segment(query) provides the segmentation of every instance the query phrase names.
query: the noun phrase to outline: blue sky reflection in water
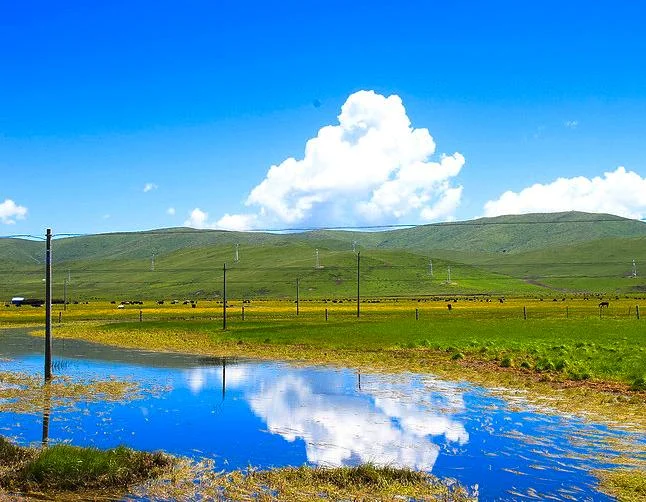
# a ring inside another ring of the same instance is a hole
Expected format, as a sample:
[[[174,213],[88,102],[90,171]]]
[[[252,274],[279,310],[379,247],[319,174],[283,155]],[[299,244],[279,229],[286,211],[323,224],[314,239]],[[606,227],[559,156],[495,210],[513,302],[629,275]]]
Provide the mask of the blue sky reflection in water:
[[[68,343],[65,357],[56,357],[59,373],[86,379],[110,376],[135,380],[144,388],[157,388],[140,399],[126,403],[79,403],[72,412],[53,409],[49,431],[50,441],[107,448],[122,444],[145,450],[161,449],[177,455],[214,458],[219,469],[309,464],[324,465],[351,465],[369,461],[430,471],[439,476],[456,478],[466,485],[478,484],[483,499],[529,496],[604,500],[605,496],[595,491],[596,481],[589,471],[604,464],[592,458],[601,454],[615,455],[603,440],[621,436],[646,448],[646,437],[606,429],[571,418],[546,415],[531,410],[520,401],[512,405],[481,388],[443,381],[428,375],[410,374],[391,375],[358,373],[352,370],[294,366],[282,363],[206,360],[185,356],[163,359],[158,356],[109,349],[109,361],[82,357],[89,344]],[[41,442],[42,416],[1,413],[0,433],[24,444]],[[42,355],[13,353],[0,339],[0,371],[42,372]]]

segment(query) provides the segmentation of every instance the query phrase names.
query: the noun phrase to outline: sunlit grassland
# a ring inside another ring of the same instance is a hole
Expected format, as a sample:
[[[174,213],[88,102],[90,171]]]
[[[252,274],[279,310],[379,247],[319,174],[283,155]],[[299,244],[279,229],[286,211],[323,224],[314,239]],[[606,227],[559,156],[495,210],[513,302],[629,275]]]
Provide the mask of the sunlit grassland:
[[[556,388],[565,408],[596,408],[600,415],[640,424],[646,428],[646,324],[636,316],[637,301],[633,299],[610,300],[610,306],[599,309],[597,301],[559,297],[554,301],[534,299],[512,299],[445,297],[440,300],[425,298],[372,300],[360,303],[358,318],[356,300],[351,298],[333,301],[301,301],[297,307],[295,301],[253,301],[229,300],[227,307],[227,329],[223,330],[223,303],[215,301],[198,301],[196,305],[143,303],[119,309],[108,302],[92,302],[86,305],[55,306],[52,316],[54,337],[85,339],[105,344],[150,350],[186,352],[197,354],[291,360],[393,371],[433,372],[451,378],[469,380],[489,386],[506,385],[528,389],[544,394],[553,394]],[[0,326],[34,325],[33,333],[43,336],[43,309],[10,307],[0,310]]]
[[[317,350],[331,349],[365,351],[420,349],[450,353],[452,357],[498,362],[503,366],[529,369],[573,380],[592,379],[638,385],[646,370],[646,327],[636,316],[637,306],[628,300],[611,301],[611,305],[601,309],[593,300],[543,301],[522,299],[485,301],[461,298],[456,301],[434,301],[403,299],[382,300],[378,303],[357,303],[352,299],[324,303],[303,301],[298,306],[292,301],[256,301],[249,303],[233,300],[227,303],[227,331],[223,330],[223,303],[202,301],[193,306],[147,303],[118,309],[116,304],[101,302],[84,305],[55,306],[52,314],[55,331],[63,337],[74,321],[100,321],[104,342],[113,344],[117,333],[145,334],[154,332],[155,336],[142,345],[134,335],[135,344],[143,348],[177,350],[173,342],[174,334],[190,334],[208,346],[215,348],[221,344],[242,342],[250,345],[297,346]],[[10,307],[0,310],[0,325],[43,325],[43,309]]]

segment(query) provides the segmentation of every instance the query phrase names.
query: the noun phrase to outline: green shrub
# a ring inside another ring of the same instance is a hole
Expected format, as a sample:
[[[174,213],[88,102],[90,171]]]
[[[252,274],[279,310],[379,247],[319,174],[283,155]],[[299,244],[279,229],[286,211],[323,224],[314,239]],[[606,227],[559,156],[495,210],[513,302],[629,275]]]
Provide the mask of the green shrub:
[[[549,359],[547,358],[542,358],[536,363],[535,368],[536,370],[540,372],[547,371],[553,371],[555,370],[555,366],[553,362]]]
[[[560,358],[562,359],[557,360],[554,366],[555,370],[560,372],[564,370],[568,365],[568,362],[564,359]]]
[[[643,377],[638,377],[634,379],[631,383],[630,388],[630,390],[637,391],[646,391],[646,377],[641,376]]]

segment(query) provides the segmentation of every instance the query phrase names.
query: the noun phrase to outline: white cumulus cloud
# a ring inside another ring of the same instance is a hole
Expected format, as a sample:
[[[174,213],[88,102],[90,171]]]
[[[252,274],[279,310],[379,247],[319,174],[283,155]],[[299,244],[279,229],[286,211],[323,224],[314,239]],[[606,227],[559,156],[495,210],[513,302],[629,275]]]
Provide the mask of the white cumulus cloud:
[[[559,212],[572,210],[613,214],[630,218],[641,219],[646,215],[646,179],[632,171],[628,171],[621,166],[614,171],[590,179],[582,176],[571,178],[559,178],[548,184],[535,184],[518,192],[508,191],[502,194],[498,199],[488,201],[484,207],[484,216],[495,216],[507,214],[522,214],[540,212]]]
[[[158,188],[158,186],[154,183],[149,182],[144,185],[143,192],[145,193],[149,192]]]
[[[198,208],[195,208],[190,214],[188,219],[184,223],[184,225],[189,227],[201,229],[208,228],[213,228],[214,226],[208,223],[208,213],[205,212]]]
[[[17,205],[14,201],[10,199],[6,199],[4,202],[0,203],[0,221],[5,224],[15,224],[17,220],[21,220],[25,218],[27,213],[27,208],[23,206]]]
[[[307,141],[303,159],[289,158],[269,169],[264,180],[252,189],[245,204],[252,209],[246,214],[227,214],[214,223],[197,219],[203,228],[208,226],[241,230],[252,228],[304,225],[310,226],[338,224],[382,224],[450,219],[460,202],[461,187],[451,184],[466,162],[462,154],[442,155],[431,161],[437,146],[426,128],[413,128],[400,97],[395,95],[387,97],[371,91],[359,91],[349,96],[341,109],[337,124],[322,127],[316,136]]]

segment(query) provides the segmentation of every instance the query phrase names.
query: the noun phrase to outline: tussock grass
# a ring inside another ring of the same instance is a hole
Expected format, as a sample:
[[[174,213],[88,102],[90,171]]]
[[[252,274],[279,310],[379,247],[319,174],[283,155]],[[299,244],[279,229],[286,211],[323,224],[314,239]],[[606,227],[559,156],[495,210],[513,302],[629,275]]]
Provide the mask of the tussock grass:
[[[0,487],[6,494],[15,493],[31,494],[46,493],[87,493],[89,498],[90,493],[122,495],[131,487],[148,479],[157,477],[170,468],[175,461],[172,457],[159,452],[151,453],[135,451],[121,446],[110,450],[101,450],[94,448],[83,448],[67,445],[57,445],[42,449],[24,448],[13,444],[0,436]]]

